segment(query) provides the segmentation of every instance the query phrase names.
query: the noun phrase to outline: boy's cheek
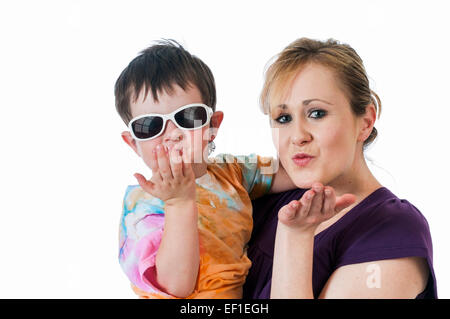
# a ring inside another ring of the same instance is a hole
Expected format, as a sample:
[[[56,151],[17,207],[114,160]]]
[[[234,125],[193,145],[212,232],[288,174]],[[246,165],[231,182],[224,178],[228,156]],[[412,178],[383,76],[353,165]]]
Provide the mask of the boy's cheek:
[[[138,154],[147,166],[150,168],[153,160],[154,160],[154,157],[153,150],[156,150],[156,146],[159,144],[157,140],[152,140],[148,141],[141,141],[136,143],[137,147],[137,150]]]
[[[140,142],[137,142],[136,145],[138,155],[142,158],[143,158],[143,154],[142,149]]]
[[[152,150],[155,149],[156,149],[157,144],[156,144],[152,141],[140,141],[136,143],[138,153],[141,158],[150,157],[148,156],[152,154]]]
[[[208,141],[202,140],[198,140],[192,139],[190,143],[184,143],[183,145],[182,152],[183,160],[187,163],[203,163],[204,161],[204,154],[205,150],[207,147]]]
[[[203,147],[206,141],[203,137],[202,133],[198,131],[192,131],[185,140],[185,142],[183,146],[184,149],[193,151],[195,150],[199,150],[203,149]]]

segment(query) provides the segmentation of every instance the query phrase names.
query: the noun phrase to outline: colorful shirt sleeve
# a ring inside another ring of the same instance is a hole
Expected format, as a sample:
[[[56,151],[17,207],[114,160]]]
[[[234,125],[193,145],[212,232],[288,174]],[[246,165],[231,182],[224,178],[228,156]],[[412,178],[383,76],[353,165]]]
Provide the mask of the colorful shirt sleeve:
[[[164,223],[164,202],[147,194],[138,186],[129,186],[126,191],[123,203],[123,212],[120,223],[119,240],[119,262],[123,270],[133,285],[143,291],[150,295],[154,294],[159,295],[164,298],[170,298],[170,296],[161,291],[157,286],[154,277],[155,258],[161,241]]]
[[[264,195],[268,193],[271,187],[275,171],[274,166],[274,159],[270,157],[262,157],[253,153],[248,156],[238,156],[237,161],[242,171],[243,184],[248,192],[251,199],[255,199]]]
[[[220,154],[214,158],[216,163],[223,163],[237,165],[242,174],[242,183],[247,192],[248,192],[251,199],[255,199],[268,193],[271,187],[274,175],[277,169],[275,160],[271,157],[262,157],[255,154],[251,154],[247,156],[235,156],[228,154]]]

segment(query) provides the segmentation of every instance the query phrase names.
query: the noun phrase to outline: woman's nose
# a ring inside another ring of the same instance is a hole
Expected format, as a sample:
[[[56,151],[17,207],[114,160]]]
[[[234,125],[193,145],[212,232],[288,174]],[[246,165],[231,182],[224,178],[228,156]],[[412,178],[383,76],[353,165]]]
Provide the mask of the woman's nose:
[[[292,132],[291,138],[291,142],[296,145],[301,146],[308,143],[312,140],[312,136],[308,129],[307,128],[303,126],[297,125],[295,130],[296,131]]]

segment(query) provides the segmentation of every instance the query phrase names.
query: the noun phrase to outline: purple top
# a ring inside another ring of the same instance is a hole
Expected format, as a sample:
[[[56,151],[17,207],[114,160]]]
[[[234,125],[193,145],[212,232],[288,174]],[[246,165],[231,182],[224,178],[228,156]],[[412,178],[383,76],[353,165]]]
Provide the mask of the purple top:
[[[313,272],[313,296],[317,298],[332,273],[338,268],[345,265],[388,259],[417,256],[427,258],[430,274],[426,289],[415,298],[437,298],[436,281],[433,268],[432,257],[432,242],[428,224],[426,220],[419,210],[406,200],[400,199],[383,186],[373,192],[331,226],[315,236],[314,241]],[[306,190],[302,189],[297,189],[283,193],[268,195],[253,201],[253,209],[254,227],[248,249],[248,256],[252,263],[244,288],[244,299],[265,299],[270,297],[274,245],[277,223],[277,215],[280,208],[295,199],[299,199]]]

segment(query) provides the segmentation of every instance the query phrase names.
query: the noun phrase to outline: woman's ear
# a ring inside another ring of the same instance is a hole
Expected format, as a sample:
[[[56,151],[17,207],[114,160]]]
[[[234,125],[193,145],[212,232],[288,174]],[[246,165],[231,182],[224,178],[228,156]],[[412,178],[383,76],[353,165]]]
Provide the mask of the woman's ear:
[[[217,111],[213,113],[213,114],[210,121],[210,138],[209,140],[210,142],[214,140],[217,135],[217,132],[223,120],[224,114],[222,111]]]
[[[370,104],[366,107],[366,111],[364,115],[360,118],[360,122],[361,124],[358,137],[358,141],[364,142],[370,135],[374,126],[376,119],[376,110],[374,104]]]
[[[125,143],[131,147],[139,157],[141,156],[139,151],[138,146],[135,140],[129,131],[123,131],[121,134],[121,136]]]

